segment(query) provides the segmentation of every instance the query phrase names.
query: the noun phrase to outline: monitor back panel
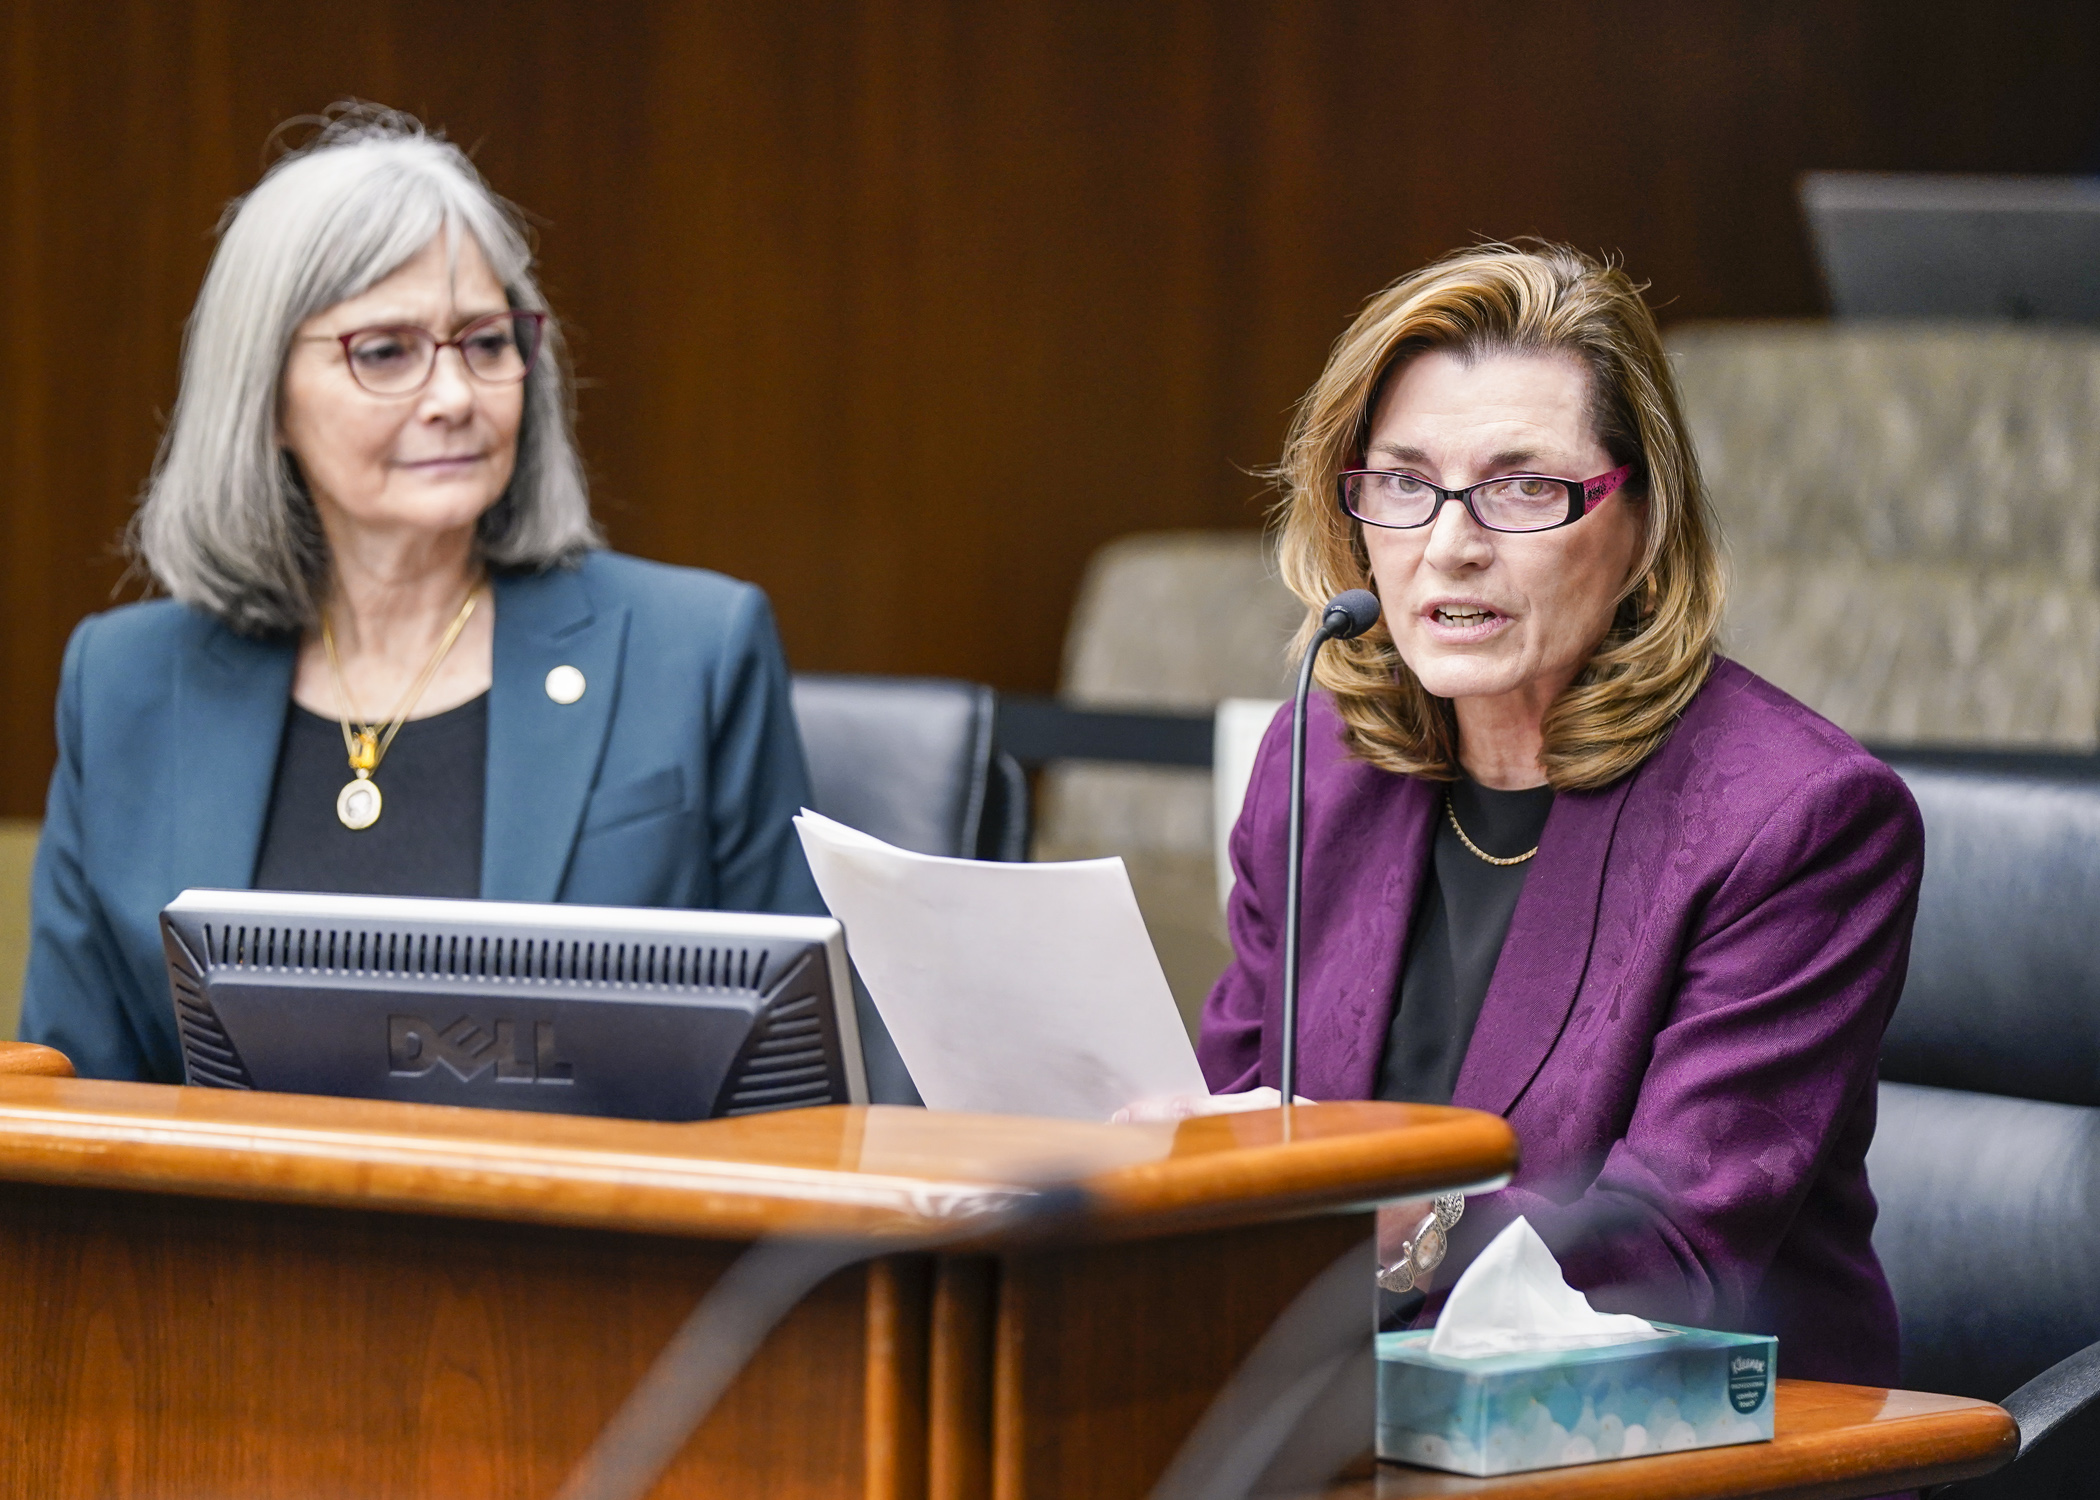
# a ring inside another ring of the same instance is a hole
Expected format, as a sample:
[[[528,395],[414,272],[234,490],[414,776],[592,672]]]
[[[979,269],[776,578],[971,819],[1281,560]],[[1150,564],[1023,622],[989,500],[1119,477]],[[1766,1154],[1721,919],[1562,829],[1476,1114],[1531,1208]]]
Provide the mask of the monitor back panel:
[[[422,920],[383,912],[358,917],[356,898],[333,898],[352,914],[213,909],[202,893],[185,893],[161,921],[188,1081],[196,1085],[663,1120],[684,1120],[855,1100],[857,1038],[842,1034],[833,963],[820,919],[769,919],[772,926],[805,924],[806,933],[739,934],[721,914],[675,914],[714,918],[719,932],[592,932],[570,921],[566,929],[534,929],[529,909],[494,903],[418,902],[415,906],[474,908]]]
[[[1990,178],[1955,174],[1808,173],[1801,185],[1802,201],[1836,317],[1998,320],[2061,325],[2100,325],[2100,279],[2091,270],[2100,253],[2100,183],[2087,179]]]

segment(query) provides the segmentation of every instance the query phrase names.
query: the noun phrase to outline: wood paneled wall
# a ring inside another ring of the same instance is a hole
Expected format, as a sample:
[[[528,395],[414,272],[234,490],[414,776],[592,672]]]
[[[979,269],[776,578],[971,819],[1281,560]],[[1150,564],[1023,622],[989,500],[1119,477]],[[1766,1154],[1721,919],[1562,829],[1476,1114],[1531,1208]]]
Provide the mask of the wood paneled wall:
[[[2086,4],[1621,0],[1457,6],[1441,0],[1013,0],[783,0],[672,4],[630,0],[364,0],[354,6],[267,0],[14,0],[0,12],[5,143],[0,192],[0,687],[13,729],[0,764],[0,814],[40,811],[59,651],[76,619],[109,603],[123,571],[114,547],[173,397],[180,333],[222,204],[253,182],[274,124],[350,94],[398,104],[472,145],[493,183],[539,216],[547,283],[580,351],[583,441],[602,515],[622,548],[755,578],[772,592],[798,667],[960,674],[1019,689],[1050,687],[1078,571],[1099,543],[1136,528],[1258,525],[1261,487],[1246,471],[1273,458],[1290,407],[1356,304],[1392,276],[1473,235],[1538,233],[1623,253],[1669,317],[1812,314],[1820,301],[1791,190],[1811,167],[2058,171],[2093,168],[2100,137],[2100,9]]]

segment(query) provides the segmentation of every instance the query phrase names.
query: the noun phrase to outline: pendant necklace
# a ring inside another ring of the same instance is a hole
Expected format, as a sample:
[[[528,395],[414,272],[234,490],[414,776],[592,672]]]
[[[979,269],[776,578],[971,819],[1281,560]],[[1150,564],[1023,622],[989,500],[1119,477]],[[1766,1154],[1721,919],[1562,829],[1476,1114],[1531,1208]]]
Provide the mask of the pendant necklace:
[[[337,794],[336,811],[340,822],[351,831],[365,830],[377,822],[383,810],[383,796],[373,776],[395,738],[474,612],[481,585],[475,584],[429,660],[384,727],[365,720],[351,703],[325,610],[320,629],[339,705],[339,720],[353,777]],[[354,729],[353,719],[361,721]]]

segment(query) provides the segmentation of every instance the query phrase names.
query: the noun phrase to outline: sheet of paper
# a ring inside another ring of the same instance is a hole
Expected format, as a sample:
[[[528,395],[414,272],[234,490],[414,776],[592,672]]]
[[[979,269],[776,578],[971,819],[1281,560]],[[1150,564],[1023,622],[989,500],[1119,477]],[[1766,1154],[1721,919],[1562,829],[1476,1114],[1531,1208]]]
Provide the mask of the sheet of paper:
[[[1119,858],[1061,863],[1005,863],[940,858],[904,851],[806,809],[795,821],[820,891],[845,930],[849,951],[925,1102],[931,1108],[1102,1121],[1133,1101],[1208,1092]]]

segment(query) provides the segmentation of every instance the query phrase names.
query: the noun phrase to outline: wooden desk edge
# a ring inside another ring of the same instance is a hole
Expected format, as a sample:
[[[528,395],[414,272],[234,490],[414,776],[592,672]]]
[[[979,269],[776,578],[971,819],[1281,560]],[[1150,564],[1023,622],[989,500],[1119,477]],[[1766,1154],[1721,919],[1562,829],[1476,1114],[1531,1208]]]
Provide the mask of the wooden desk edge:
[[[1796,1436],[1791,1446],[1797,1451],[1819,1456],[1831,1467],[1833,1488],[1809,1492],[1835,1500],[1840,1496],[1864,1496],[1978,1477],[2004,1467],[2018,1452],[2020,1431],[2012,1415],[1994,1403],[1971,1398],[1781,1379],[1776,1384],[1780,1400],[1789,1392],[1855,1392],[1864,1398],[1899,1396],[1932,1402],[1939,1408],[1883,1417],[1864,1427],[1828,1429]],[[1874,1452],[1908,1464],[1903,1470],[1865,1469],[1866,1458],[1851,1440],[1862,1429],[1875,1435]]]
[[[1231,1154],[1121,1168],[1089,1179],[1084,1184],[1099,1206],[1096,1219],[1110,1225],[1127,1220],[1147,1232],[1230,1226],[1253,1217],[1285,1217],[1408,1197],[1505,1178],[1518,1164],[1519,1148],[1514,1132],[1501,1117],[1471,1112],[1462,1117],[1419,1128],[1405,1171],[1395,1171],[1380,1152],[1387,1144],[1380,1134],[1326,1139],[1316,1160],[1291,1163],[1285,1153],[1302,1152],[1312,1143],[1253,1146]],[[1257,1199],[1232,1191],[1245,1177],[1266,1173],[1282,1179],[1288,1166],[1295,1167],[1295,1186],[1270,1188]],[[1258,1216],[1245,1211],[1258,1203]]]
[[[1968,1398],[1780,1379],[1774,1400],[1783,1406],[1820,1396],[1856,1396],[1862,1404],[1894,1396],[1932,1403],[1936,1409],[1884,1416],[1862,1423],[1790,1432],[1788,1414],[1782,1409],[1775,1440],[1476,1479],[1399,1464],[1380,1464],[1376,1477],[1354,1479],[1325,1491],[1327,1500],[1533,1500],[1732,1500],[1746,1496],[1783,1496],[1790,1500],[1852,1500],[1983,1476],[2004,1466],[2018,1451],[2019,1433],[2011,1414],[1991,1403]]]
[[[992,1215],[1030,1188],[968,1174],[898,1173],[770,1164],[761,1160],[618,1149],[618,1130],[564,1142],[556,1125],[546,1141],[413,1130],[426,1106],[385,1106],[385,1129],[328,1126],[327,1100],[307,1127],[263,1120],[233,1095],[206,1112],[117,1108],[127,1089],[156,1087],[0,1077],[0,1179],[60,1186],[518,1221],[712,1238],[753,1238],[770,1235],[873,1237],[906,1249],[921,1239],[965,1240],[972,1220]],[[1139,1237],[1343,1209],[1384,1197],[1420,1194],[1506,1172],[1516,1149],[1506,1121],[1462,1112],[1418,1125],[1373,1127],[1285,1144],[1265,1143],[1110,1169],[1079,1180],[1086,1201],[1075,1227],[1087,1237]],[[997,1219],[984,1225],[996,1243]]]
[[[0,1075],[37,1076],[71,1079],[75,1074],[71,1061],[60,1051],[33,1043],[0,1041]]]

